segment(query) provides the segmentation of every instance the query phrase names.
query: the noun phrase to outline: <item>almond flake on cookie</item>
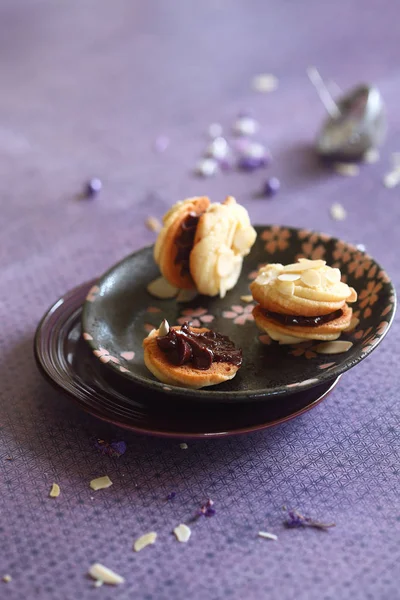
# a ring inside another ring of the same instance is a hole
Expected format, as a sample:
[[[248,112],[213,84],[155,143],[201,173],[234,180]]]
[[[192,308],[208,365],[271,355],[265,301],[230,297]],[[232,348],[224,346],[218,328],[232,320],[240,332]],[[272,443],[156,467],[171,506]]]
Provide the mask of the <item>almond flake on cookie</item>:
[[[283,281],[291,281],[293,282],[299,280],[301,276],[299,274],[291,273],[282,273],[282,274],[278,276],[278,280]]]

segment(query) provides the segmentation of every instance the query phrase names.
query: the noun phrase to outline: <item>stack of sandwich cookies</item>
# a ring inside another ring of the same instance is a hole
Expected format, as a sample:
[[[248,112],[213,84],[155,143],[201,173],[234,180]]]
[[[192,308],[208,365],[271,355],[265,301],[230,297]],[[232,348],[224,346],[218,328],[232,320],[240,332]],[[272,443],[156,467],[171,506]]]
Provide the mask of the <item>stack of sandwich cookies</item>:
[[[224,297],[227,291],[235,287],[241,272],[243,259],[249,252],[256,239],[256,233],[250,222],[249,216],[245,208],[241,206],[230,196],[221,204],[217,203],[211,204],[208,198],[204,197],[191,198],[175,204],[163,219],[163,227],[155,244],[154,257],[165,279],[180,289],[195,289],[203,295]]]
[[[280,264],[270,264],[260,269],[257,277],[250,287],[253,297],[259,304],[252,310],[256,324],[274,340],[282,344],[291,344],[309,340],[321,340],[325,341],[336,340],[350,325],[353,310],[347,304],[357,301],[356,291],[341,281],[340,269],[328,267],[325,261],[301,259],[296,263],[284,266]]]

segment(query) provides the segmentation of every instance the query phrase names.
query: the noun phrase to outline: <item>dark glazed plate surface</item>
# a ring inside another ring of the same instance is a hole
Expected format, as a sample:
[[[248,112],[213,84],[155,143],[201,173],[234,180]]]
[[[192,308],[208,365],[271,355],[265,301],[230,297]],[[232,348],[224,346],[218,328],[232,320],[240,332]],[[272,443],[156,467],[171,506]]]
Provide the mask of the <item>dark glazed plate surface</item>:
[[[119,375],[152,390],[208,402],[215,401],[235,402],[291,393],[300,386],[305,389],[333,379],[355,365],[370,353],[384,337],[394,316],[396,302],[394,289],[386,273],[372,258],[351,245],[323,234],[279,226],[256,227],[258,236],[250,255],[245,259],[241,276],[237,286],[222,299],[199,296],[189,304],[179,304],[174,300],[157,300],[146,291],[147,284],[160,275],[153,259],[152,248],[144,248],[111,268],[90,291],[85,303],[82,318],[84,336],[100,361]],[[258,331],[252,319],[251,310],[254,304],[243,302],[240,297],[249,294],[249,285],[260,265],[270,262],[287,264],[296,261],[300,256],[325,259],[330,266],[338,266],[347,282],[357,290],[359,299],[353,308],[360,321],[357,330],[340,338],[353,341],[353,347],[346,353],[334,355],[318,355],[314,349],[318,342],[309,342],[291,346],[280,346]],[[243,365],[233,380],[215,387],[193,390],[167,386],[156,380],[143,363],[142,341],[150,329],[157,327],[164,317],[172,325],[190,319],[194,325],[204,324],[230,337],[243,351],[244,358]]]
[[[142,388],[124,379],[126,391],[120,386],[118,391],[113,388],[109,380],[110,371],[95,358],[81,336],[81,319],[82,303],[90,287],[90,282],[72,290],[51,307],[38,326],[34,343],[35,357],[41,373],[58,389],[68,394],[82,409],[99,418],[136,432],[167,437],[188,438],[199,438],[218,437],[252,432],[273,426],[298,416],[317,405],[335,387],[338,378],[310,389],[294,393],[285,397],[272,399],[267,402],[239,403],[232,406],[217,402],[213,407],[189,404],[183,399],[170,396],[167,402],[165,394]]]

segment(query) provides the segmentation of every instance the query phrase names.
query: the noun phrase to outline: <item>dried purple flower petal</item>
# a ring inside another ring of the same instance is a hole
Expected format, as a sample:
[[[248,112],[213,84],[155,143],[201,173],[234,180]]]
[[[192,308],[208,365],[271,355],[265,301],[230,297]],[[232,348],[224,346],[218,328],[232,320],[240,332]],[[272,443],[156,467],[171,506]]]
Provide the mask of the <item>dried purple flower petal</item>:
[[[246,171],[251,172],[261,167],[266,166],[267,162],[266,157],[253,157],[244,155],[239,158],[237,165],[239,169]]]
[[[97,439],[94,443],[95,448],[103,455],[106,455],[115,458],[119,457],[125,453],[127,448],[125,441],[116,441],[109,443],[101,439]]]
[[[83,194],[85,198],[92,198],[98,194],[102,188],[102,183],[100,179],[96,178],[93,178],[89,180],[89,181],[86,185],[84,190],[84,194]]]
[[[316,521],[309,517],[302,516],[297,510],[288,511],[288,517],[285,522],[286,527],[290,528],[305,527],[311,527],[323,530],[330,528],[335,526],[335,523],[326,524]]]
[[[198,512],[198,516],[202,516],[209,517],[214,516],[216,512],[215,508],[213,508],[214,502],[210,499],[208,499],[206,503],[200,507],[199,511]]]
[[[265,196],[270,197],[277,193],[280,188],[280,180],[275,177],[271,177],[266,181],[264,186],[263,193]]]
[[[176,496],[176,492],[174,491],[173,491],[169,493],[166,498],[167,501],[173,500]]]

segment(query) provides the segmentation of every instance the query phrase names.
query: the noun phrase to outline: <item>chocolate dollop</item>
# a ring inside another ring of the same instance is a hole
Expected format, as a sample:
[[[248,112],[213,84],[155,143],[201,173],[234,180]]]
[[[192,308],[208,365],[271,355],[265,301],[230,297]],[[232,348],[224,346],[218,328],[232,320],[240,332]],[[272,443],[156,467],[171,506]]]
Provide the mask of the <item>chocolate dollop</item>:
[[[157,337],[157,343],[159,348],[166,353],[169,361],[173,364],[179,366],[190,362],[195,369],[206,370],[210,368],[213,362],[224,362],[239,366],[242,364],[242,350],[236,348],[234,343],[228,337],[213,331],[207,331],[203,333],[197,333],[190,328],[188,323],[185,323],[180,330],[170,329],[169,333],[165,336]]]
[[[176,239],[177,253],[173,264],[180,264],[182,268],[180,272],[181,276],[190,275],[190,270],[189,261],[190,253],[193,247],[198,222],[201,215],[191,211],[182,222],[180,228],[180,232]]]

